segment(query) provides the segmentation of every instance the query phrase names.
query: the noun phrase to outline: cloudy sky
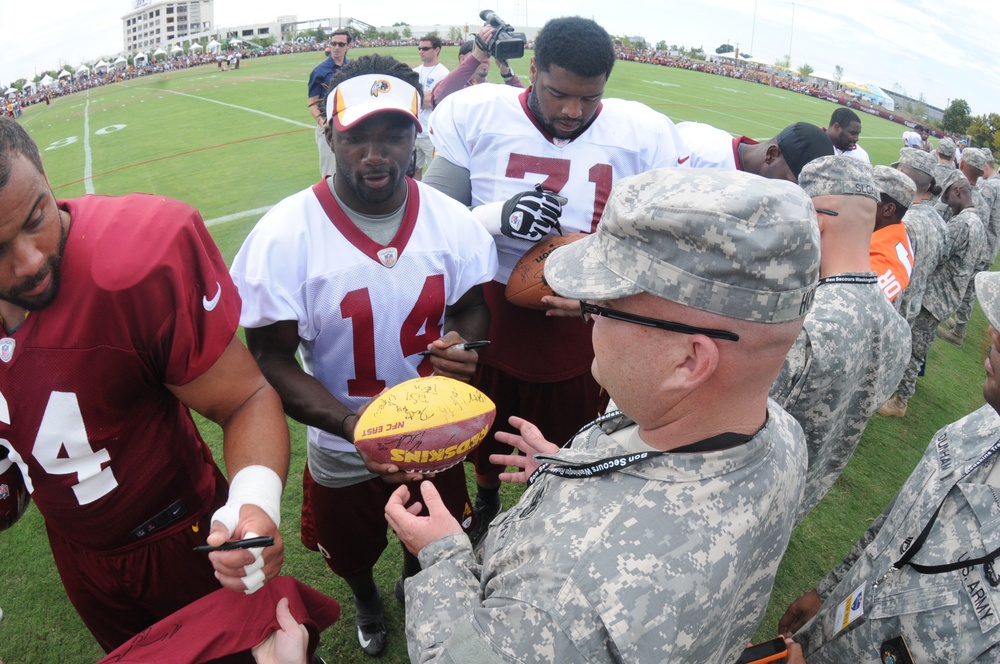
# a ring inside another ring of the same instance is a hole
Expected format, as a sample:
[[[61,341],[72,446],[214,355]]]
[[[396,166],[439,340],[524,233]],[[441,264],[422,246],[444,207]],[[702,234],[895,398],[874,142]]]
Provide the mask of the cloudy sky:
[[[439,0],[429,3],[394,0],[332,2],[319,0],[215,0],[215,23],[221,27],[274,20],[278,14],[294,14],[301,20],[352,15],[372,25],[388,25],[401,21],[413,25],[479,25],[478,10],[493,9],[511,24],[539,26],[552,17],[575,14],[591,17],[615,35],[641,35],[653,44],[664,39],[670,44],[704,47],[709,52],[726,41],[769,62],[790,53],[793,69],[807,63],[818,72],[831,73],[838,64],[844,69],[844,80],[874,83],[918,98],[922,93],[930,104],[943,107],[957,97],[968,101],[974,114],[1000,112],[1000,64],[990,34],[1000,22],[1000,4],[964,0],[937,1],[859,0],[820,1],[746,0],[630,0],[621,3],[604,0],[548,0],[544,3],[520,0]],[[122,48],[121,17],[132,8],[131,0],[42,0],[41,4],[16,0],[0,1],[0,84],[66,64],[75,66],[102,56],[117,56]]]

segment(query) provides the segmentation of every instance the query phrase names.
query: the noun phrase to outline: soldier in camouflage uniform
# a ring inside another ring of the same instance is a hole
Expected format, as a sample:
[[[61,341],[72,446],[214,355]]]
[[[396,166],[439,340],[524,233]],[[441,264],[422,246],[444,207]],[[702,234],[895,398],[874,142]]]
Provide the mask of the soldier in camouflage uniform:
[[[808,471],[804,496],[795,522],[801,521],[820,501],[844,470],[871,416],[892,394],[905,369],[910,349],[909,327],[883,293],[869,259],[869,250],[879,197],[871,166],[859,160],[823,157],[806,164],[799,177],[799,184],[812,199],[818,213],[822,256],[819,285],[812,306],[769,394],[803,426],[808,448]],[[908,190],[886,192],[908,201],[914,197],[912,181]],[[903,188],[902,173],[891,171],[900,177],[897,188]]]
[[[973,189],[973,199],[986,231],[986,250],[980,263],[977,267],[977,271],[990,270],[996,258],[1000,230],[1000,182],[985,179],[988,166],[987,153],[992,160],[992,154],[984,150],[970,148],[963,152],[963,172],[970,181],[975,183]],[[947,327],[938,331],[938,336],[958,346],[962,346],[975,297],[974,281],[970,281],[967,291],[953,321],[949,319]]]
[[[916,184],[916,194],[903,219],[914,256],[914,268],[908,285],[900,297],[900,312],[911,325],[921,308],[921,303],[928,279],[938,266],[947,236],[945,221],[934,207],[934,199],[942,192],[934,179],[934,162],[930,155],[914,148],[903,148],[900,152],[900,159],[892,165],[909,177]]]
[[[916,380],[934,338],[938,325],[957,310],[986,248],[985,229],[972,203],[970,183],[960,171],[952,170],[941,184],[943,190],[942,197],[954,214],[948,223],[944,255],[937,269],[931,276],[922,300],[920,312],[912,324],[911,355],[909,364],[895,394],[879,411],[882,415],[900,417],[905,415],[908,399],[915,392]]]
[[[420,485],[431,516],[419,519],[402,508],[410,489],[400,487],[386,508],[386,517],[406,546],[419,555],[423,570],[405,583],[407,634],[411,661],[511,662],[734,662],[762,618],[802,491],[806,454],[801,427],[766,395],[811,303],[819,270],[819,236],[812,204],[798,186],[737,171],[669,168],[623,179],[613,190],[596,233],[555,251],[547,261],[545,278],[559,295],[581,300],[585,314],[593,315],[594,375],[624,412],[583,430],[564,451],[545,440],[535,426],[512,417],[521,435],[505,434],[526,455],[492,455],[496,463],[516,466],[504,479],[530,482],[520,501],[492,524],[482,544],[482,566],[477,564],[467,536],[440,506],[432,486]]]
[[[948,165],[952,167],[956,167],[955,155],[957,146],[953,139],[946,137],[940,140],[934,153],[930,153],[936,157],[937,163]]]
[[[956,664],[1000,661],[1000,561],[995,560],[999,543],[995,527],[1000,487],[1000,415],[1000,332],[1000,274],[984,272],[976,275],[978,297],[989,322],[993,344],[986,362],[985,406],[936,433],[924,456],[895,498],[852,549],[846,560],[821,580],[815,589],[793,602],[779,622],[779,630],[802,644],[808,664],[879,663],[904,640],[915,662],[923,664]]]

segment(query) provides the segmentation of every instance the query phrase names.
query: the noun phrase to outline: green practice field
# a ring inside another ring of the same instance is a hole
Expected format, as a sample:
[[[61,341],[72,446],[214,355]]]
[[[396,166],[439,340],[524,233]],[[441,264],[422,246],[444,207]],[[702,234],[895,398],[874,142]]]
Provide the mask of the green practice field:
[[[245,60],[239,70],[219,71],[212,65],[147,77],[56,99],[51,106],[29,107],[21,120],[41,149],[49,178],[58,198],[140,191],[183,199],[200,210],[228,262],[268,206],[318,180],[318,161],[312,120],[306,108],[306,81],[321,54],[310,53]],[[824,501],[795,532],[757,641],[773,636],[783,609],[837,564],[910,473],[937,429],[982,405],[983,361],[988,344],[983,315],[977,306],[965,346],[960,349],[939,341],[931,349],[926,372],[903,420],[874,417],[848,469]],[[65,597],[50,554],[41,517],[33,507],[16,527],[0,535],[0,555],[6,575],[0,590],[0,664],[94,662],[103,655]],[[609,82],[605,95],[642,101],[677,121],[696,120],[761,140],[769,139],[790,123],[802,120],[825,126],[836,105],[794,93],[724,77],[620,61]],[[347,586],[328,570],[321,557],[300,545],[298,523],[305,444],[304,428],[292,421],[292,464],[282,509],[286,553],[285,572],[342,601],[342,619],[323,634],[320,654],[329,662],[366,661],[355,639],[353,603]],[[389,662],[407,661],[403,631],[404,613],[391,591],[400,569],[399,545],[393,540],[375,572],[386,601],[390,643],[384,659]],[[876,163],[887,164],[897,158],[904,126],[863,114],[862,144]],[[415,66],[419,63],[415,47],[379,49]],[[221,460],[219,428],[201,421],[203,431]],[[457,47],[445,47],[441,60],[452,69],[457,63]],[[519,487],[504,488],[507,506],[520,494]],[[513,63],[526,84],[528,61]],[[490,80],[501,82],[495,67]]]

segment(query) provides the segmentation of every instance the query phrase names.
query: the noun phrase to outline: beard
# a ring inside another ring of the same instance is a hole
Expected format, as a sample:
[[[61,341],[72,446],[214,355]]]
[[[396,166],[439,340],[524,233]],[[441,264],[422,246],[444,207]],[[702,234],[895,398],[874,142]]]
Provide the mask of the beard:
[[[42,268],[26,282],[18,285],[5,292],[0,293],[0,299],[30,311],[42,309],[49,305],[55,298],[58,293],[61,275],[61,263],[68,237],[68,229],[60,223],[60,239],[57,252],[48,258]],[[51,274],[51,281],[48,287],[41,293],[30,296],[24,295],[40,285]]]
[[[528,106],[538,124],[551,136],[563,139],[574,139],[585,131],[589,123],[584,123],[572,118],[549,118],[545,116],[538,98],[535,88],[533,86],[528,96]],[[574,123],[579,126],[575,129],[569,132],[555,128],[554,123],[560,121]]]

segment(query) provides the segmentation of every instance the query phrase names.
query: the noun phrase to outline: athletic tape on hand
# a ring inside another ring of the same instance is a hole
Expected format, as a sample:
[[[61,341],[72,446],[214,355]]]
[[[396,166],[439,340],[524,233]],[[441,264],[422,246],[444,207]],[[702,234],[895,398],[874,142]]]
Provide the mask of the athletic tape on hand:
[[[246,589],[244,594],[251,594],[263,587],[265,579],[265,574],[263,570],[264,562],[262,555],[264,547],[256,547],[248,549],[254,556],[254,561],[248,565],[243,567],[245,575],[242,579]],[[256,533],[248,532],[246,536],[247,540],[258,536]]]

